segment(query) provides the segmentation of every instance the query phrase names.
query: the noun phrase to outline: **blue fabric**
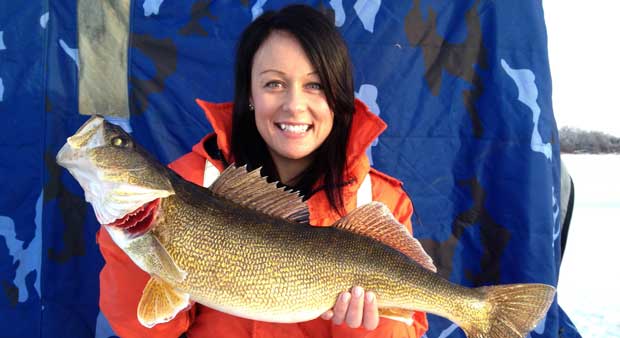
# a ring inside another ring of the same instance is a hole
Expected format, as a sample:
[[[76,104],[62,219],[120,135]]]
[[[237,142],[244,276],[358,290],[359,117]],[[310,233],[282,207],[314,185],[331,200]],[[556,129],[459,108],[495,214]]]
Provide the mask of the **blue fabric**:
[[[537,282],[557,285],[560,257],[559,226],[559,147],[551,100],[551,84],[542,3],[534,1],[447,0],[381,1],[306,1],[328,12],[348,43],[355,66],[355,91],[390,126],[370,150],[374,167],[402,180],[417,209],[414,232],[435,260],[442,275],[459,284],[470,286],[504,283]],[[54,163],[54,156],[68,137],[88,118],[77,111],[77,1],[2,2],[0,6],[0,164],[0,332],[2,337],[109,337],[114,334],[98,307],[98,273],[103,263],[94,240],[99,226],[76,181]],[[113,120],[131,130],[136,139],[166,164],[187,151],[211,128],[193,99],[224,102],[232,99],[234,46],[242,29],[264,10],[281,7],[287,1],[237,1],[148,0],[132,2],[129,71],[131,118]],[[539,337],[580,337],[567,315],[554,303],[547,316],[530,336]],[[431,315],[428,337],[464,337],[461,331],[446,320]]]

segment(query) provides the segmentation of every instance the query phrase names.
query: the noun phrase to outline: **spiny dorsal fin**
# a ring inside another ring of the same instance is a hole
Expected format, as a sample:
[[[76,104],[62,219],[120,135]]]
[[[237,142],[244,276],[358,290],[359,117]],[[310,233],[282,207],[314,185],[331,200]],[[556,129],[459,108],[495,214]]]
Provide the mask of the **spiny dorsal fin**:
[[[436,273],[436,269],[433,264],[432,259],[424,250],[422,246],[418,240],[412,237],[405,227],[396,220],[387,206],[380,202],[372,202],[354,210],[333,225],[335,227],[349,231],[354,233],[372,238],[399,251],[404,254],[413,259],[422,266]]]
[[[281,218],[300,223],[307,223],[309,219],[308,209],[299,193],[287,191],[283,188],[278,188],[276,183],[268,183],[265,177],[260,176],[260,168],[252,171],[248,172],[246,166],[238,167],[231,165],[221,173],[217,180],[208,188],[214,193],[231,201],[251,209],[265,213],[272,216]]]

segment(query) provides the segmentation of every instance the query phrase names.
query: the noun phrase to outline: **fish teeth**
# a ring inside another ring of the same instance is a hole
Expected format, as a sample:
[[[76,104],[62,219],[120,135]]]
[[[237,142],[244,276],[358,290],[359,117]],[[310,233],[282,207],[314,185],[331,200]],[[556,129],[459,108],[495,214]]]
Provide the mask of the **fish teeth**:
[[[296,133],[301,133],[305,132],[309,129],[310,125],[302,124],[304,125],[295,125],[279,123],[278,126],[281,130]]]

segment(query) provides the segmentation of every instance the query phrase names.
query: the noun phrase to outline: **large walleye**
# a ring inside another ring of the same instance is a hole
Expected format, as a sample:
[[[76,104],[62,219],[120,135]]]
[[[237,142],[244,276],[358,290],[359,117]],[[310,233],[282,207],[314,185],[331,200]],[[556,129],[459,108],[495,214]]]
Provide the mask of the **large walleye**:
[[[376,293],[381,315],[410,321],[412,310],[424,311],[448,318],[459,325],[469,337],[524,337],[547,312],[556,290],[545,284],[521,284],[468,288],[453,284],[436,274],[431,260],[419,244],[381,203],[372,203],[357,209],[330,227],[323,228],[308,226],[308,209],[299,196],[268,183],[255,171],[247,172],[245,168],[228,167],[210,188],[202,188],[186,181],[153,159],[120,128],[107,122],[101,117],[92,117],[70,138],[57,155],[57,162],[70,171],[84,189],[86,200],[92,204],[98,220],[110,234],[115,243],[142,269],[152,276],[145,288],[137,310],[139,321],[149,327],[168,321],[194,301],[227,313],[256,320],[288,323],[314,319],[334,305],[337,295],[355,285]]]

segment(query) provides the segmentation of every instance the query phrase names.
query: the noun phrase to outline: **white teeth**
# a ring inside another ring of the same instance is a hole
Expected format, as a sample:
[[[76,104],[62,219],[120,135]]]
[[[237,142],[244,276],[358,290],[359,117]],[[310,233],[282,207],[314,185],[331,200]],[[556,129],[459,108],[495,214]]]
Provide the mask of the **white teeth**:
[[[307,125],[296,125],[282,124],[278,124],[278,126],[281,130],[296,133],[301,133],[306,132],[309,128],[311,126]]]

